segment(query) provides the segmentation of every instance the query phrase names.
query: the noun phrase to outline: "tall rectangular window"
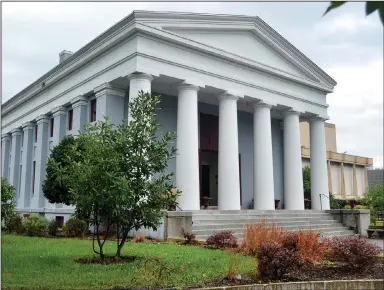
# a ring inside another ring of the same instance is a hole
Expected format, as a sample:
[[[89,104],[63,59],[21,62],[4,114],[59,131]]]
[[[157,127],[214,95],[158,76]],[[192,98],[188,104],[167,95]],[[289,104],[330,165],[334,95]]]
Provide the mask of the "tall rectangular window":
[[[54,131],[54,118],[51,118],[50,121],[50,137],[53,137]]]
[[[36,161],[33,161],[33,169],[32,184],[32,194],[34,194],[35,182],[36,165]]]
[[[38,125],[35,125],[35,127],[34,134],[35,132],[34,138],[35,140],[33,141],[37,142],[38,129]]]
[[[70,131],[72,130],[73,116],[73,109],[72,109],[68,111],[68,130]]]
[[[92,99],[94,100],[91,100],[90,105],[90,122],[92,122],[96,121],[96,99]]]

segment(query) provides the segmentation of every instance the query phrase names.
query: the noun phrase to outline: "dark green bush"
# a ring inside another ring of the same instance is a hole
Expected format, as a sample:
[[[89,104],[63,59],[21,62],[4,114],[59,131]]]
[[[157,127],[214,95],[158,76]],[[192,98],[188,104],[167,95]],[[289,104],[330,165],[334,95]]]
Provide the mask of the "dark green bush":
[[[24,219],[24,224],[25,230],[27,235],[32,236],[42,237],[46,235],[47,227],[48,225],[48,221],[45,217],[38,214],[33,214]]]
[[[54,237],[57,236],[58,230],[58,226],[56,220],[50,220],[48,224],[48,233],[49,235]]]
[[[25,228],[23,224],[23,220],[21,216],[17,213],[15,213],[10,216],[9,216],[4,220],[5,230],[10,233],[22,234],[25,232]]]
[[[76,218],[72,217],[74,218],[70,218],[65,224],[63,228],[63,233],[64,231],[65,236],[70,237],[84,237],[88,232],[88,223],[83,220]]]

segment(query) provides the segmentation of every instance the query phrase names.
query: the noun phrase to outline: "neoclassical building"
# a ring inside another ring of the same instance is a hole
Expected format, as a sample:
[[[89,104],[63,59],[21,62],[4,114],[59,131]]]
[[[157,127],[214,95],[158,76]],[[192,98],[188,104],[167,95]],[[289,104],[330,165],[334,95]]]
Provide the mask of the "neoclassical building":
[[[221,210],[235,210],[253,208],[259,210],[275,210],[275,200],[280,200],[278,208],[293,210],[304,210],[300,129],[300,120],[310,122],[310,161],[312,170],[312,209],[329,209],[327,163],[324,123],[328,118],[326,97],[337,84],[332,78],[279,34],[258,17],[143,11],[135,11],[74,53],[62,51],[58,65],[2,105],[2,173],[17,190],[17,209],[22,213],[37,212],[50,216],[67,216],[74,211],[71,207],[48,203],[42,191],[46,162],[52,148],[67,134],[77,135],[86,123],[100,120],[106,115],[116,124],[129,117],[128,103],[141,90],[162,96],[158,117],[164,131],[177,131],[177,158],[169,164],[169,170],[175,173],[174,183],[182,192],[178,203],[183,211],[200,210],[203,196],[209,197],[211,204]]]

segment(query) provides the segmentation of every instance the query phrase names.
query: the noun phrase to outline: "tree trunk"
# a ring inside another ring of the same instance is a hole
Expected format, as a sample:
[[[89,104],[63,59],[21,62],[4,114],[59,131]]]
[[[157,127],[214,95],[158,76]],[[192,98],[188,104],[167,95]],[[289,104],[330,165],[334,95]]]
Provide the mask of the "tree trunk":
[[[115,257],[116,259],[120,259],[121,257],[121,251],[126,241],[128,235],[128,231],[123,231],[122,236],[122,238],[120,244],[118,245]]]

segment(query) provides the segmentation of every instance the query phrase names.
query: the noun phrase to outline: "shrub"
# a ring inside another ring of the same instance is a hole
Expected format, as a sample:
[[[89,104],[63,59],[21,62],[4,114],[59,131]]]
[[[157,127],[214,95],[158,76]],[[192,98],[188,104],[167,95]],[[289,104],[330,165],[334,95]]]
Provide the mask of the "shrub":
[[[22,234],[25,232],[25,228],[24,226],[22,217],[17,213],[15,213],[10,216],[7,217],[4,222],[5,228],[6,231],[10,233]]]
[[[63,228],[64,235],[67,237],[84,237],[88,232],[88,223],[83,220],[73,217],[72,216],[65,224]]]
[[[343,262],[347,263],[350,267],[359,270],[366,270],[373,266],[377,260],[377,255],[381,252],[380,248],[370,243],[364,239],[360,239],[359,237],[353,236],[354,237],[340,238],[336,237],[332,239],[330,244],[331,250],[331,256],[337,260]]]
[[[356,209],[368,209],[368,206],[361,205],[357,205],[353,208]]]
[[[246,254],[251,255],[256,255],[259,247],[262,243],[273,242],[281,244],[285,238],[286,232],[281,227],[277,227],[275,223],[268,225],[265,220],[261,220],[260,222],[253,224],[246,225],[244,230],[243,237],[242,241],[240,245],[240,251]]]
[[[346,205],[345,204],[344,209],[348,210],[352,209],[351,205]]]
[[[258,271],[259,277],[263,280],[272,279],[270,280],[281,279],[288,273],[295,270],[299,267],[300,261],[300,257],[298,251],[291,247],[286,247],[281,244],[273,242],[264,242],[260,244],[257,250],[258,267]]]
[[[222,231],[212,234],[206,241],[206,245],[210,247],[218,249],[231,248],[236,248],[237,246],[237,240],[232,231]]]
[[[15,208],[15,204],[14,200],[15,194],[15,188],[11,185],[8,182],[6,178],[2,177],[1,180],[1,221],[5,221],[9,218],[13,218],[16,213]]]
[[[45,236],[48,224],[48,222],[46,218],[38,214],[32,214],[24,219],[24,224],[25,230],[27,235],[40,237]]]
[[[198,240],[197,242],[195,234],[187,232],[183,227],[181,230],[181,237],[185,238],[184,239],[184,245],[194,245],[198,244]]]
[[[50,220],[48,223],[48,233],[49,235],[54,237],[57,236],[58,230],[58,226],[56,220]]]
[[[328,240],[321,240],[321,235],[317,232],[309,230],[302,230],[302,231],[291,233],[287,233],[283,243],[285,247],[294,249],[299,252],[300,260],[301,265],[313,266],[320,262],[324,259],[325,255],[329,249],[329,244]]]
[[[137,234],[137,236],[136,234],[132,240],[132,242],[137,243],[141,243],[146,241],[147,240],[145,236],[141,234]]]

